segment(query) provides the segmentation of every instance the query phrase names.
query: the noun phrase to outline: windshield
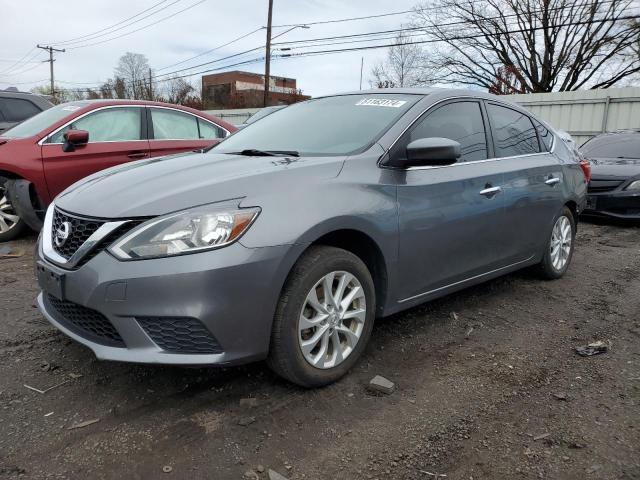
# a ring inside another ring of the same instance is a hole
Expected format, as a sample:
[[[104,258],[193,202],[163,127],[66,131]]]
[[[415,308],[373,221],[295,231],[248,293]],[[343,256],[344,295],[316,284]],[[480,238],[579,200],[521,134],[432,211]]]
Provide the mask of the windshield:
[[[36,135],[46,128],[81,108],[86,105],[80,102],[62,104],[43,111],[42,112],[3,132],[1,136],[13,138],[27,138]]]
[[[223,153],[237,153],[248,150],[297,152],[302,156],[347,155],[361,150],[369,145],[412,106],[420,97],[415,95],[381,94],[347,95],[321,98],[292,105],[273,113],[237,132],[214,147],[213,151]]]
[[[636,159],[640,158],[640,133],[632,133],[628,134],[619,134],[603,135],[592,139],[586,142],[581,148],[582,153],[589,158],[619,158]]]

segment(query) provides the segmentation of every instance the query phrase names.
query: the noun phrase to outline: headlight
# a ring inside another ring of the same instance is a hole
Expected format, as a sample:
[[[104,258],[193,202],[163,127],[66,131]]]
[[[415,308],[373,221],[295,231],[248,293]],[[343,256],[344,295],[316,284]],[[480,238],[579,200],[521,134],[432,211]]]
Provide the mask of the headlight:
[[[635,180],[624,189],[626,190],[640,190],[640,180]]]
[[[203,251],[226,246],[238,239],[247,229],[259,214],[260,208],[221,210],[214,210],[210,205],[189,210],[151,220],[141,225],[109,248],[110,252],[118,258],[124,260],[131,260],[172,256]]]

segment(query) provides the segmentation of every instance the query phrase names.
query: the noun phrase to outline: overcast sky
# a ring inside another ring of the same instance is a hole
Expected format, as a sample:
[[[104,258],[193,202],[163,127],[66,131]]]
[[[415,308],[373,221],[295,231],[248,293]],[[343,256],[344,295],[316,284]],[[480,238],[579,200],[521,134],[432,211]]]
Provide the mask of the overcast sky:
[[[264,45],[265,31],[260,31],[238,42],[184,64],[163,70],[162,68],[216,47],[266,24],[267,0],[207,0],[181,13],[176,13],[202,0],[166,0],[163,4],[133,20],[137,20],[152,12],[159,12],[130,26],[119,25],[113,33],[102,32],[77,42],[57,45],[68,52],[56,54],[55,75],[64,87],[79,87],[96,85],[113,76],[113,69],[121,55],[128,51],[145,54],[152,68],[161,73],[202,63]],[[157,4],[160,0],[87,0],[71,5],[66,2],[39,0],[0,0],[2,27],[0,31],[0,89],[15,85],[22,90],[28,90],[37,84],[48,84],[49,64],[39,62],[49,57],[43,50],[34,50],[25,58],[32,61],[6,71],[37,44],[51,44],[92,34],[111,26]],[[272,75],[294,77],[305,94],[317,95],[359,88],[361,58],[364,57],[364,86],[368,86],[371,67],[387,53],[384,49],[272,61]],[[336,0],[274,0],[273,25],[296,24],[409,10],[416,4],[416,0],[360,0],[347,2]],[[313,26],[307,30],[298,28],[273,41],[292,40],[367,32],[397,28],[409,20],[406,14],[375,19]],[[115,40],[83,48],[70,48],[103,41],[147,25],[165,17],[170,19]],[[264,72],[264,63],[231,68],[257,72]],[[262,51],[238,58],[238,61],[262,56]],[[275,28],[272,36],[284,32],[288,28]],[[319,48],[345,48],[339,45]],[[79,82],[87,85],[61,82]]]

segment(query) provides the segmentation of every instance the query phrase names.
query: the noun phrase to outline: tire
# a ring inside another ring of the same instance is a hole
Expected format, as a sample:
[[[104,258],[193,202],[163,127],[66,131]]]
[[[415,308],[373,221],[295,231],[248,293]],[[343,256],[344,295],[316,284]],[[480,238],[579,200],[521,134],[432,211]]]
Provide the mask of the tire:
[[[5,194],[4,184],[7,179],[0,177],[0,243],[13,240],[19,237],[28,228],[24,220],[16,215],[15,211],[9,202]],[[17,217],[19,221],[15,222],[11,221],[11,217]]]
[[[539,272],[544,279],[553,280],[561,278],[566,272],[571,262],[575,244],[576,224],[573,214],[570,209],[565,206],[558,215],[554,218],[552,230],[548,238],[543,258],[538,267]],[[559,249],[559,253],[563,260],[559,263],[558,256],[554,255],[556,245]],[[571,242],[567,246],[566,239]],[[562,236],[558,237],[559,231]],[[561,228],[560,232],[557,228]]]
[[[374,284],[370,273],[366,266],[357,256],[343,249],[326,246],[311,246],[294,266],[287,279],[276,310],[272,331],[270,352],[267,361],[271,369],[282,377],[300,386],[308,388],[323,386],[335,382],[351,369],[363,352],[370,337],[374,322],[376,309]],[[342,308],[336,308],[324,294],[325,277],[331,285],[332,296],[345,301],[332,302]],[[302,351],[304,341],[306,353]],[[311,348],[316,338],[315,348]],[[318,359],[314,365],[312,358]],[[314,325],[307,329],[302,327]]]

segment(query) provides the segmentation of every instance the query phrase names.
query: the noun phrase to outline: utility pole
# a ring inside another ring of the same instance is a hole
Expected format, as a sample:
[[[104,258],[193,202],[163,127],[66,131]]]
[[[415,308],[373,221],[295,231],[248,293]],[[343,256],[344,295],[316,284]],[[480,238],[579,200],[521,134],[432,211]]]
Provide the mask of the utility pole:
[[[264,107],[268,106],[269,95],[270,79],[270,68],[271,46],[272,18],[273,4],[273,0],[268,0],[268,19],[267,23],[266,44],[265,67],[265,75],[264,98]]]
[[[153,92],[152,75],[152,71],[150,67],[149,70],[149,100],[153,100]]]
[[[361,60],[360,78],[360,85],[359,89],[362,90],[362,86],[363,70],[364,57],[362,57]]]
[[[54,63],[53,52],[65,52],[65,49],[57,49],[50,46],[42,46],[38,44],[37,48],[45,50],[49,52],[49,60],[45,60],[50,63],[50,86],[51,94],[55,99],[54,80]]]

